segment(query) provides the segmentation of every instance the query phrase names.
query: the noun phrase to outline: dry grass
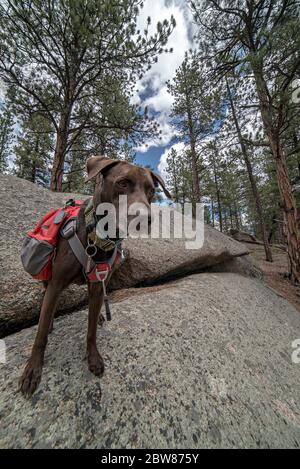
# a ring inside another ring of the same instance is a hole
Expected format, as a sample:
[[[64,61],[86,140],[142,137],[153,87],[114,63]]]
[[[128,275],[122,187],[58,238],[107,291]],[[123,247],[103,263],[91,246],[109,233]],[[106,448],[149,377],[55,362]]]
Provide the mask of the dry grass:
[[[265,255],[263,246],[248,243],[244,243],[251,253],[251,255],[255,260],[263,272],[265,282],[278,293],[292,304],[300,311],[300,287],[293,286],[285,275],[287,274],[288,270],[287,254],[283,250],[274,247],[272,248],[273,258],[273,263],[267,262],[265,259]]]

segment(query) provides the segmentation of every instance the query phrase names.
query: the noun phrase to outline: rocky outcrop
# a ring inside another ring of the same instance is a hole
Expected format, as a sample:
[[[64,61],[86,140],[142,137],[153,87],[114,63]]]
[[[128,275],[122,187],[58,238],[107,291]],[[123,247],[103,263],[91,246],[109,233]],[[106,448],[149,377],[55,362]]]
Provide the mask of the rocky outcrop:
[[[84,360],[87,311],[83,310],[57,319],[48,346],[44,371],[40,388],[29,401],[16,392],[17,380],[29,355],[36,328],[26,329],[5,339],[7,348],[7,365],[0,365],[0,384],[0,448],[196,448],[217,447],[256,448],[299,447],[300,443],[300,382],[299,365],[292,363],[292,342],[300,336],[300,313],[258,280],[231,273],[204,273],[184,278],[157,288],[135,289],[141,293],[112,306],[114,320],[99,331],[98,344],[106,363],[106,372],[101,380],[90,373]]]
[[[179,239],[175,238],[165,239],[127,239],[123,243],[126,254],[126,261],[115,274],[110,283],[111,289],[130,287],[136,285],[147,285],[165,281],[197,272],[203,271],[210,267],[226,263],[235,258],[248,254],[247,248],[241,244],[234,241],[208,225],[204,225],[203,243],[202,248],[194,249],[187,248],[187,242],[192,236],[191,230],[187,229],[185,233],[186,237]],[[163,214],[170,214],[169,207],[163,207],[153,206],[154,217],[158,217],[160,212]],[[180,222],[180,214],[174,215],[179,218],[178,222]],[[171,232],[174,223],[171,219]]]
[[[61,206],[70,198],[82,198],[87,197],[71,194],[50,192],[27,181],[11,176],[0,175],[0,193],[2,202],[0,206],[0,256],[1,262],[0,295],[0,337],[37,322],[44,290],[41,284],[34,280],[23,270],[20,259],[20,249],[24,234],[34,226],[44,213],[52,208]],[[226,263],[237,257],[245,255],[248,251],[246,247],[208,226],[205,226],[204,243],[201,249],[186,249],[185,240],[179,239],[129,239],[123,242],[126,253],[126,261],[114,276],[110,284],[110,289],[116,289],[160,283],[172,279],[219,265],[222,270],[226,269]],[[58,307],[58,315],[76,310],[87,303],[86,286],[72,286],[61,295]],[[245,274],[250,270],[246,265]],[[169,211],[165,206],[162,211]]]
[[[263,244],[263,243],[259,241],[256,237],[246,232],[232,229],[231,231],[230,229],[230,234],[232,237],[234,239],[240,242],[247,243]]]

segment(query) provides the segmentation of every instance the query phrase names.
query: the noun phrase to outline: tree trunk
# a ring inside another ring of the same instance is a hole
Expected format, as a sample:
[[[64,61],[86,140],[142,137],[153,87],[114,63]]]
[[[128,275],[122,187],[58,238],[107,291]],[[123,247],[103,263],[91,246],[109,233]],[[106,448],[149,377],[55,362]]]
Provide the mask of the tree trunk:
[[[217,150],[215,146],[214,145],[214,149],[215,155],[212,156],[213,164],[214,179],[215,183],[217,199],[218,211],[219,219],[220,231],[223,232],[223,224],[222,211],[220,194],[220,190],[218,181],[216,168],[215,157],[217,153]]]
[[[37,162],[33,161],[31,169],[31,179],[30,177],[31,182],[35,183],[36,179],[36,163]]]
[[[176,163],[175,158],[176,157],[172,156],[173,175],[174,189],[174,199],[176,203],[179,203],[179,194],[177,178]]]
[[[285,228],[287,244],[287,249],[290,266],[290,278],[292,283],[300,283],[300,267],[299,244],[297,217],[297,209],[288,174],[286,159],[280,138],[279,130],[273,122],[273,110],[268,91],[267,85],[264,79],[262,67],[257,65],[252,65],[260,107],[261,115],[264,129],[269,140],[270,147],[274,158],[276,171],[277,180],[286,226]]]
[[[35,148],[34,147],[35,154],[35,158],[33,159],[31,171],[31,180],[34,184],[36,180],[37,163],[36,165],[37,154],[38,156],[39,154],[39,147],[40,139],[38,134],[36,135]]]
[[[226,76],[226,83],[227,89],[230,105],[232,111],[234,123],[236,128],[237,134],[243,157],[247,170],[251,186],[256,208],[259,224],[264,245],[265,255],[268,262],[273,262],[272,253],[268,239],[267,232],[264,220],[262,205],[260,195],[257,186],[256,180],[254,176],[252,166],[245,143],[244,142],[238,120],[236,113],[235,107],[228,81]]]
[[[239,231],[240,231],[240,227],[239,212],[236,202],[235,200],[234,202],[234,213],[236,225],[236,229]]]
[[[277,224],[276,213],[274,213],[272,218],[272,222],[271,227],[268,238],[268,241],[271,245],[273,237],[274,236]]]
[[[191,164],[192,168],[193,190],[193,206],[194,216],[195,214],[196,204],[200,202],[201,198],[200,194],[200,190],[199,177],[197,165],[197,156],[195,143],[195,139],[193,129],[193,124],[192,119],[190,115],[190,113],[188,113],[189,136],[190,140],[190,144]]]
[[[228,231],[227,215],[227,207],[225,207],[225,210],[223,211],[224,217],[223,224],[223,228],[222,232],[223,230],[226,234]]]
[[[278,156],[277,156],[275,161],[278,184],[280,194],[283,205],[283,208],[285,216],[286,229],[285,230],[287,242],[287,248],[290,266],[290,276],[292,283],[300,283],[300,266],[299,243],[297,215],[297,210],[292,191],[291,185],[289,180],[285,156],[282,148],[279,142],[274,141],[272,145],[275,145],[274,152],[276,151]]]
[[[199,203],[201,199],[199,177],[197,163],[196,140],[195,136],[193,118],[191,114],[191,108],[188,90],[186,89],[185,94],[186,92],[186,107],[188,128],[190,144],[191,165],[192,169],[193,191],[193,200],[192,198],[193,206],[194,215],[195,213],[196,203]]]
[[[70,121],[72,107],[70,104],[63,113],[62,113],[57,134],[55,150],[53,163],[51,176],[50,191],[62,191],[62,185],[64,165],[67,147],[69,131]]]

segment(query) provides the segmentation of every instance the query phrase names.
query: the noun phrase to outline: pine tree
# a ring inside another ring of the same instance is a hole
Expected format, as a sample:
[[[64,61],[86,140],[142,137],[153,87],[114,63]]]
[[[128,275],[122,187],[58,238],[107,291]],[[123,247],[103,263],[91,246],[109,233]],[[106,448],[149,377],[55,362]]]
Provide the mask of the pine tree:
[[[171,148],[166,160],[167,164],[166,171],[167,174],[166,181],[171,192],[173,197],[174,202],[182,205],[187,202],[191,202],[193,200],[192,187],[192,177],[190,167],[190,163],[186,150],[178,151],[173,148]]]
[[[244,163],[247,169],[249,180],[251,185],[252,193],[255,203],[257,215],[259,222],[262,239],[263,240],[266,258],[267,261],[272,262],[272,254],[268,239],[263,213],[263,209],[260,194],[258,189],[257,184],[256,178],[254,174],[250,156],[242,134],[241,127],[239,123],[238,117],[234,100],[228,78],[226,75],[226,84],[227,96],[229,103],[230,108],[232,115],[234,124]]]
[[[17,142],[14,148],[16,158],[14,163],[15,167],[14,171],[17,176],[26,179],[44,186],[48,186],[50,175],[49,167],[51,158],[51,152],[53,148],[53,140],[51,131],[51,127],[48,120],[38,115],[34,115],[23,120],[21,135],[17,138]]]
[[[208,88],[203,75],[201,72],[197,58],[194,54],[186,54],[185,60],[176,72],[174,79],[168,83],[168,92],[174,97],[174,102],[171,115],[173,119],[173,125],[177,130],[179,139],[188,145],[188,153],[191,164],[193,191],[192,201],[194,206],[201,198],[201,194],[199,176],[201,168],[201,159],[197,147],[200,140],[211,131],[214,123],[212,103],[213,97]]]
[[[121,0],[116,3],[109,0],[59,0],[55,2],[46,2],[42,0],[7,0],[0,4],[0,76],[8,86],[14,85],[19,90],[16,97],[18,105],[23,111],[25,107],[32,113],[38,112],[51,121],[56,137],[51,178],[51,190],[62,190],[65,157],[79,135],[97,126],[97,130],[123,130],[124,134],[129,134],[134,129],[140,136],[152,129],[152,125],[137,107],[134,110],[134,119],[126,122],[120,118],[123,107],[120,107],[120,113],[104,115],[101,111],[101,102],[109,96],[111,77],[122,85],[122,95],[129,96],[136,81],[157,59],[159,53],[164,50],[175,23],[174,18],[157,23],[157,33],[149,35],[150,17],[143,33],[137,29],[137,17],[143,5],[140,0]]]
[[[300,250],[297,219],[297,209],[288,172],[287,160],[283,142],[283,134],[288,126],[290,119],[296,112],[299,116],[299,103],[293,103],[291,96],[291,85],[298,73],[300,65],[299,5],[297,1],[275,0],[264,0],[241,2],[237,0],[231,1],[223,1],[217,0],[213,2],[196,0],[190,2],[194,13],[195,19],[199,26],[199,44],[204,55],[214,63],[214,76],[220,78],[225,76],[228,72],[234,70],[240,73],[253,74],[263,128],[272,153],[275,166],[278,186],[286,227],[288,256],[289,256],[291,281],[300,283]]]
[[[10,109],[3,105],[2,110],[0,106],[0,171],[1,173],[5,172],[8,168],[8,160],[11,150],[13,139],[13,121],[12,114]]]

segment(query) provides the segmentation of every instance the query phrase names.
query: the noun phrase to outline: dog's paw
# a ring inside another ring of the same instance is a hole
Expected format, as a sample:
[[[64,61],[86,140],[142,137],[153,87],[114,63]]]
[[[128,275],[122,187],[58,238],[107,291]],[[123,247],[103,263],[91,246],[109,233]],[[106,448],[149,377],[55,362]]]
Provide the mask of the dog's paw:
[[[92,351],[94,352],[88,352],[87,356],[89,369],[94,375],[98,376],[102,376],[104,372],[104,362],[101,356],[97,350]]]
[[[18,390],[22,393],[24,397],[31,397],[38,387],[41,380],[42,370],[42,364],[38,363],[31,363],[30,360],[27,364],[19,381]]]

